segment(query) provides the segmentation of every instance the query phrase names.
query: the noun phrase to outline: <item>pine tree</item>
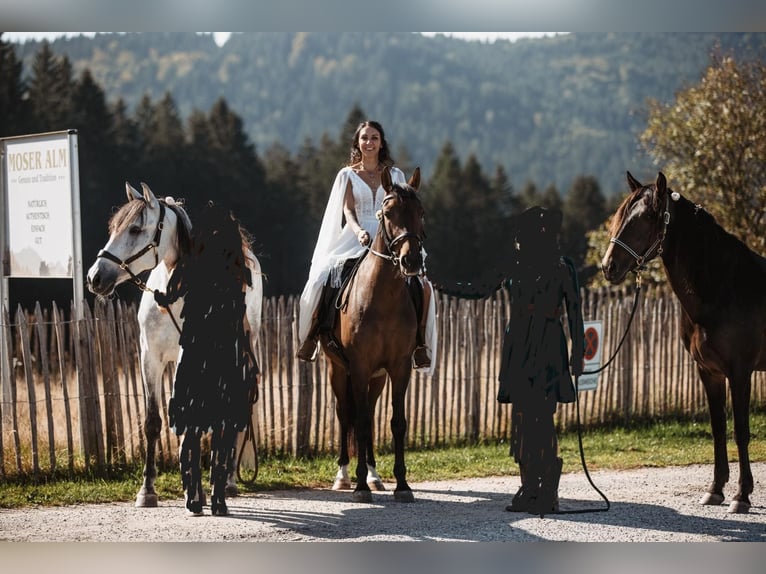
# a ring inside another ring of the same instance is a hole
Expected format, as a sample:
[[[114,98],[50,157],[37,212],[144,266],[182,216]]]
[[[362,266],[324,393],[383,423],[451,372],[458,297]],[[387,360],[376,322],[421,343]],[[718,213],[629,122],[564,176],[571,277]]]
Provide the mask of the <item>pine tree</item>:
[[[141,149],[138,128],[135,120],[129,113],[125,101],[120,98],[111,107],[111,113],[113,120],[113,127],[112,134],[116,157],[115,162],[117,175],[127,181],[132,177],[138,166]]]
[[[72,89],[70,106],[71,122],[70,127],[78,131],[78,144],[80,195],[81,211],[88,216],[82,218],[83,255],[86,260],[94,258],[103,242],[103,222],[107,221],[111,213],[111,208],[118,198],[124,197],[119,193],[122,188],[122,177],[119,171],[118,156],[115,152],[113,133],[113,119],[102,89],[95,82],[89,70],[85,69]]]
[[[459,193],[462,177],[460,161],[450,140],[444,144],[436,161],[433,175],[423,187],[423,194],[421,198],[425,212],[426,231],[428,235],[426,250],[428,254],[427,263],[428,274],[435,283],[444,284],[465,279],[464,271],[461,267],[458,253],[464,249],[465,238],[461,237],[457,231],[461,226],[464,215],[461,210]]]
[[[22,78],[23,66],[21,61],[17,60],[13,45],[4,41],[0,32],[0,137],[5,137],[22,134],[26,130],[27,112],[23,96],[25,88]]]
[[[263,245],[261,264],[268,278],[264,285],[264,292],[271,295],[300,293],[307,277],[316,238],[316,234],[307,222],[313,218],[307,204],[307,197],[297,180],[298,164],[285,147],[279,144],[273,144],[265,153],[263,160],[267,176],[267,201],[257,207],[269,216],[269,223],[263,233],[258,235]]]
[[[182,123],[175,103],[170,93],[166,93],[162,99],[155,105],[146,94],[137,106],[135,116],[142,153],[136,175],[139,180],[148,184],[157,195],[183,196],[189,200],[193,210],[201,207],[200,187],[196,182],[196,172],[187,157],[188,148]]]
[[[519,197],[521,210],[522,212],[532,206],[541,205],[543,202],[543,198],[541,193],[534,182],[530,180],[526,182]]]
[[[564,215],[561,240],[562,252],[573,260],[577,268],[582,268],[585,262],[588,246],[587,232],[597,229],[605,219],[607,214],[605,205],[606,201],[597,180],[591,176],[579,176],[573,183],[566,196],[563,209]]]
[[[67,56],[59,57],[53,53],[48,42],[44,41],[34,58],[28,92],[28,96],[30,107],[30,132],[39,133],[68,129],[72,127],[72,104],[71,100],[74,87],[71,64]]]
[[[265,230],[271,222],[269,214],[261,206],[270,203],[267,198],[268,190],[264,168],[256,152],[255,146],[244,131],[241,118],[233,112],[224,98],[219,98],[212,106],[208,115],[209,156],[213,163],[212,170],[216,174],[215,193],[226,199],[226,205],[233,210],[244,226],[252,233],[254,229]]]
[[[349,161],[351,145],[353,137],[359,124],[371,118],[366,117],[365,113],[359,104],[356,102],[348,114],[340,132],[336,153],[340,162],[344,165]],[[325,150],[325,153],[332,153],[332,150]]]

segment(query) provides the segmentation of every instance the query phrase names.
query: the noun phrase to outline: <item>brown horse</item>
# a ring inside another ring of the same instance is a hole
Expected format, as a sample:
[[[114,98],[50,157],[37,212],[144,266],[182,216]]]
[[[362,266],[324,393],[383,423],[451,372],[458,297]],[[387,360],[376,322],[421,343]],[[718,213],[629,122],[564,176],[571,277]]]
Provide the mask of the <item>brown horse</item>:
[[[333,335],[340,347],[325,333],[320,338],[323,348],[330,361],[330,378],[337,405],[336,410],[340,425],[341,442],[338,462],[341,467],[349,464],[348,436],[351,429],[356,440],[357,479],[353,500],[367,503],[373,499],[367,482],[368,464],[374,469],[375,464],[372,449],[372,424],[375,406],[388,376],[392,386],[392,416],[391,425],[395,454],[394,473],[397,482],[394,495],[396,500],[410,502],[415,499],[406,480],[406,469],[404,461],[404,445],[406,429],[405,397],[412,369],[411,357],[416,344],[418,316],[408,285],[408,279],[415,281],[423,266],[422,243],[424,236],[423,208],[416,192],[420,183],[420,171],[417,167],[407,184],[393,184],[388,168],[383,171],[381,181],[385,194],[378,217],[380,224],[367,254],[360,262],[354,275],[342,293]]]
[[[613,284],[621,283],[628,273],[659,255],[672,288],[680,302],[682,310],[681,337],[686,348],[694,359],[708,399],[714,445],[714,479],[700,503],[710,505],[721,504],[724,499],[723,488],[729,478],[726,442],[726,379],[730,388],[739,465],[739,489],[728,509],[732,514],[749,512],[753,481],[748,452],[750,435],[749,414],[752,372],[766,370],[766,260],[721,227],[708,212],[668,188],[665,177],[661,172],[653,185],[642,185],[628,171],[627,178],[632,193],[619,207],[611,222],[611,242],[602,260],[602,269],[606,279]]]

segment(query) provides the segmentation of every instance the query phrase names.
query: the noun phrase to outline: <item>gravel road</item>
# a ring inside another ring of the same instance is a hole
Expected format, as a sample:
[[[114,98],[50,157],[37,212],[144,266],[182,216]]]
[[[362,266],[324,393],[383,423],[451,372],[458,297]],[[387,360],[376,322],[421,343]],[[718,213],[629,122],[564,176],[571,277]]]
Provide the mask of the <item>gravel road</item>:
[[[766,463],[753,464],[755,483],[752,509],[748,515],[727,514],[727,504],[734,492],[738,474],[736,464],[732,465],[732,479],[726,491],[727,500],[722,506],[708,507],[697,504],[703,489],[712,478],[712,465],[617,471],[590,472],[595,485],[608,497],[612,507],[605,512],[540,517],[506,512],[504,508],[518,485],[518,477],[498,477],[440,482],[411,483],[417,502],[408,505],[392,500],[393,484],[387,484],[388,491],[374,494],[373,504],[353,504],[350,491],[334,492],[328,489],[262,492],[229,499],[229,517],[212,517],[207,506],[204,517],[187,516],[181,499],[161,500],[158,509],[139,509],[128,503],[99,504],[0,511],[0,541],[128,542],[249,541],[267,542],[308,541],[378,542],[387,541],[513,542],[542,541],[629,542],[665,541],[669,542],[766,541]],[[560,491],[562,509],[602,508],[606,505],[581,472],[562,475]]]

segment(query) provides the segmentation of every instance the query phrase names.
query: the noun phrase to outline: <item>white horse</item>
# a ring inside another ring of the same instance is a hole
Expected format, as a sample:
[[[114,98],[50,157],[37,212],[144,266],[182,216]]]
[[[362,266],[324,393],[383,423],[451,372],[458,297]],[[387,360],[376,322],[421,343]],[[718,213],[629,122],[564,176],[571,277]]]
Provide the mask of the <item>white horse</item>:
[[[158,400],[163,373],[168,363],[179,363],[179,330],[182,326],[180,315],[183,305],[183,298],[170,305],[170,314],[155,302],[153,293],[155,289],[165,293],[172,269],[188,251],[190,244],[191,223],[184,209],[170,197],[157,199],[147,184],[141,183],[143,194],[126,182],[127,202],[111,218],[109,224],[110,237],[86,275],[90,292],[103,297],[110,296],[117,285],[129,280],[144,290],[138,312],[141,366],[145,394],[146,416],[144,423],[147,446],[142,485],[137,495],[135,507],[156,507],[158,501],[154,485],[157,474],[155,458],[156,446],[162,426]],[[246,306],[245,327],[250,331],[250,342],[254,355],[261,324],[262,296],[262,276],[259,262],[253,253],[248,252],[248,263],[252,277],[252,285],[247,288],[245,298]],[[234,476],[229,475],[225,494],[232,496],[238,494]],[[145,284],[139,277],[140,273],[152,270]]]

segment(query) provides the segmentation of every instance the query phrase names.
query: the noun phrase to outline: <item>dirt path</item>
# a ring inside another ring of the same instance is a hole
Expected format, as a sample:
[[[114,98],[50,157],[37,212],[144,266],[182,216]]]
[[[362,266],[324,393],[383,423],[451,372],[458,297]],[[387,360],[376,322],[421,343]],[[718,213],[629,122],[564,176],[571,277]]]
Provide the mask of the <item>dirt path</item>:
[[[517,476],[411,484],[417,501],[411,505],[394,502],[391,490],[374,494],[373,504],[352,504],[350,492],[335,492],[329,490],[273,491],[229,499],[230,517],[203,516],[187,517],[181,499],[162,500],[158,509],[136,509],[129,503],[87,505],[0,511],[0,541],[90,541],[94,542],[161,541],[248,541],[271,542],[298,541],[595,541],[646,542],[766,541],[766,463],[753,464],[755,487],[750,515],[727,514],[727,503],[734,492],[737,476],[735,464],[725,505],[705,508],[697,503],[712,474],[711,465],[612,472],[592,472],[594,483],[609,499],[612,507],[606,512],[539,517],[503,511],[518,483]],[[560,490],[563,510],[606,506],[604,502],[592,488],[582,472],[563,475]]]

